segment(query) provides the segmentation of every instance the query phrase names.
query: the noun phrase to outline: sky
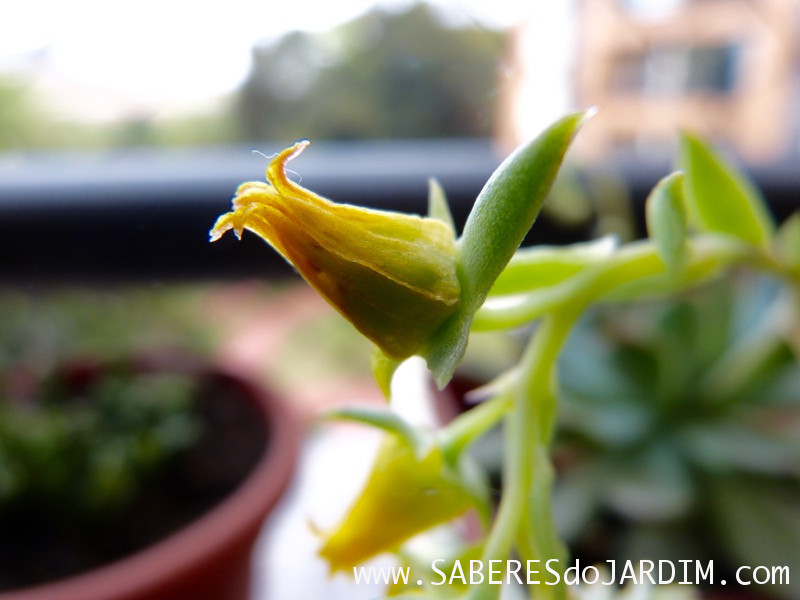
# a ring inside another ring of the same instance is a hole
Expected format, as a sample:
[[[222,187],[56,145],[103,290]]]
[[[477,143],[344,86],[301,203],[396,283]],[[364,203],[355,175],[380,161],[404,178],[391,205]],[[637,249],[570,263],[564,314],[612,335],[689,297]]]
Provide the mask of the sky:
[[[0,25],[0,72],[18,65],[32,55],[45,56],[48,69],[67,80],[94,88],[137,97],[144,101],[171,101],[179,103],[214,96],[235,89],[248,73],[251,47],[260,41],[274,39],[291,30],[324,31],[350,19],[378,4],[389,7],[403,7],[410,0],[339,0],[328,2],[320,0],[228,0],[204,3],[182,0],[140,0],[124,3],[93,0],[9,0]],[[524,17],[526,3],[517,0],[431,0],[432,4],[447,10],[456,19],[496,27],[508,26]]]

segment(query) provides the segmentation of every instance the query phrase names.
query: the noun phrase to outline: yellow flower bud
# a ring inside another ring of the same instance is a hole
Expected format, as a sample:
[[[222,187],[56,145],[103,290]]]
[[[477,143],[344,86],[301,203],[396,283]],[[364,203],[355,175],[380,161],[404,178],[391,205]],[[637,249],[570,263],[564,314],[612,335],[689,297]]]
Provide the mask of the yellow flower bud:
[[[422,457],[418,457],[413,446],[400,436],[388,435],[381,446],[370,476],[362,492],[342,522],[325,539],[319,555],[327,560],[332,571],[347,570],[382,552],[395,551],[404,542],[415,535],[461,515],[474,505],[473,497],[456,472],[448,466],[439,447],[433,445]]]
[[[231,228],[239,238],[245,228],[264,238],[331,304],[390,357],[400,360],[418,352],[448,316],[456,310],[460,296],[460,285],[456,273],[456,255],[454,234],[446,224],[436,219],[334,203],[304,188],[286,178],[285,165],[305,148],[309,142],[300,141],[278,154],[267,167],[267,182],[251,182],[240,185],[232,202],[233,211],[220,216],[210,233],[211,241],[217,240]]]

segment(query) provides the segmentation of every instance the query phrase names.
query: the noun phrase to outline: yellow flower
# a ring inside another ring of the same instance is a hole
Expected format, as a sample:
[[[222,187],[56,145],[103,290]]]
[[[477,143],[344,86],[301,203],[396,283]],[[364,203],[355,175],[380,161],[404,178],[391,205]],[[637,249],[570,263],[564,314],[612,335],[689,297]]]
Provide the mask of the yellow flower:
[[[232,202],[233,211],[220,216],[210,233],[211,241],[215,241],[231,228],[239,238],[245,228],[259,235],[275,248],[321,295],[389,356],[400,360],[418,352],[449,315],[456,310],[460,297],[460,285],[456,273],[456,255],[454,234],[446,224],[435,219],[333,203],[289,180],[285,172],[286,163],[297,156],[310,142],[300,141],[278,154],[267,168],[267,182],[248,182],[239,187]]]
[[[413,446],[400,436],[388,435],[381,446],[370,476],[362,492],[340,524],[326,536],[320,556],[328,561],[332,571],[347,570],[382,552],[395,551],[404,542],[415,535],[461,515],[474,505],[474,496],[465,485],[456,471],[448,466],[439,446],[431,446],[423,457],[418,457]]]

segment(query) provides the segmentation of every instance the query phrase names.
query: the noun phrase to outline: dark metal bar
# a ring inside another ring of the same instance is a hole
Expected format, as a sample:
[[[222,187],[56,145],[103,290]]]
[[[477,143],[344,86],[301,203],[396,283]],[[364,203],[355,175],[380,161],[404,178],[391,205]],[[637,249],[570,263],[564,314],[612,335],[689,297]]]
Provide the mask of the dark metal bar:
[[[291,271],[274,252],[265,251],[261,241],[250,235],[238,243],[231,237],[209,245],[206,234],[217,215],[228,209],[230,198],[239,182],[263,178],[268,159],[244,146],[179,150],[128,149],[97,153],[0,155],[0,281],[15,282],[162,280],[284,275]],[[315,143],[290,166],[303,175],[301,184],[331,199],[381,208],[421,213],[425,211],[428,177],[436,177],[446,189],[457,222],[462,224],[480,188],[502,159],[488,140],[446,140]],[[753,175],[781,219],[800,206],[800,170],[791,162],[753,170]],[[626,181],[638,208],[652,185],[671,169],[668,164],[647,164],[627,159],[613,168]],[[570,241],[568,236],[553,230],[544,219],[535,226],[535,240],[542,242]],[[266,143],[256,149],[268,155],[281,149],[283,144]]]

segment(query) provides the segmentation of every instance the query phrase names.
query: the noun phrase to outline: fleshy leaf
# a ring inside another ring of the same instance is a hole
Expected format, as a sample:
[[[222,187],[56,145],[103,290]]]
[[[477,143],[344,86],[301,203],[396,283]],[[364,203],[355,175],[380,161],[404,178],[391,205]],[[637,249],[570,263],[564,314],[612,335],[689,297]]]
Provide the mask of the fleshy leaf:
[[[677,267],[685,262],[687,251],[687,218],[683,192],[684,174],[677,172],[664,178],[657,184],[648,197],[646,203],[646,222],[649,235],[653,241],[660,257],[668,267],[673,268]]]
[[[681,158],[686,178],[686,192],[692,223],[702,230],[732,235],[756,245],[765,246],[773,235],[774,226],[771,216],[762,197],[753,185],[718,154],[696,137],[683,134]]]
[[[326,536],[320,554],[329,564],[332,571],[347,570],[383,552],[396,550],[402,543],[419,533],[459,516],[473,506],[470,492],[460,481],[457,474],[447,464],[438,446],[432,446],[424,457],[418,457],[412,445],[399,435],[388,435],[384,440],[364,489],[340,524]]]
[[[465,351],[471,323],[474,314],[481,306],[495,281],[520,245],[540,211],[574,135],[587,117],[589,113],[576,113],[560,119],[532,141],[520,147],[501,164],[482,189],[470,214],[459,242],[458,274],[461,285],[461,304],[431,339],[423,353],[440,389],[450,380]]]

